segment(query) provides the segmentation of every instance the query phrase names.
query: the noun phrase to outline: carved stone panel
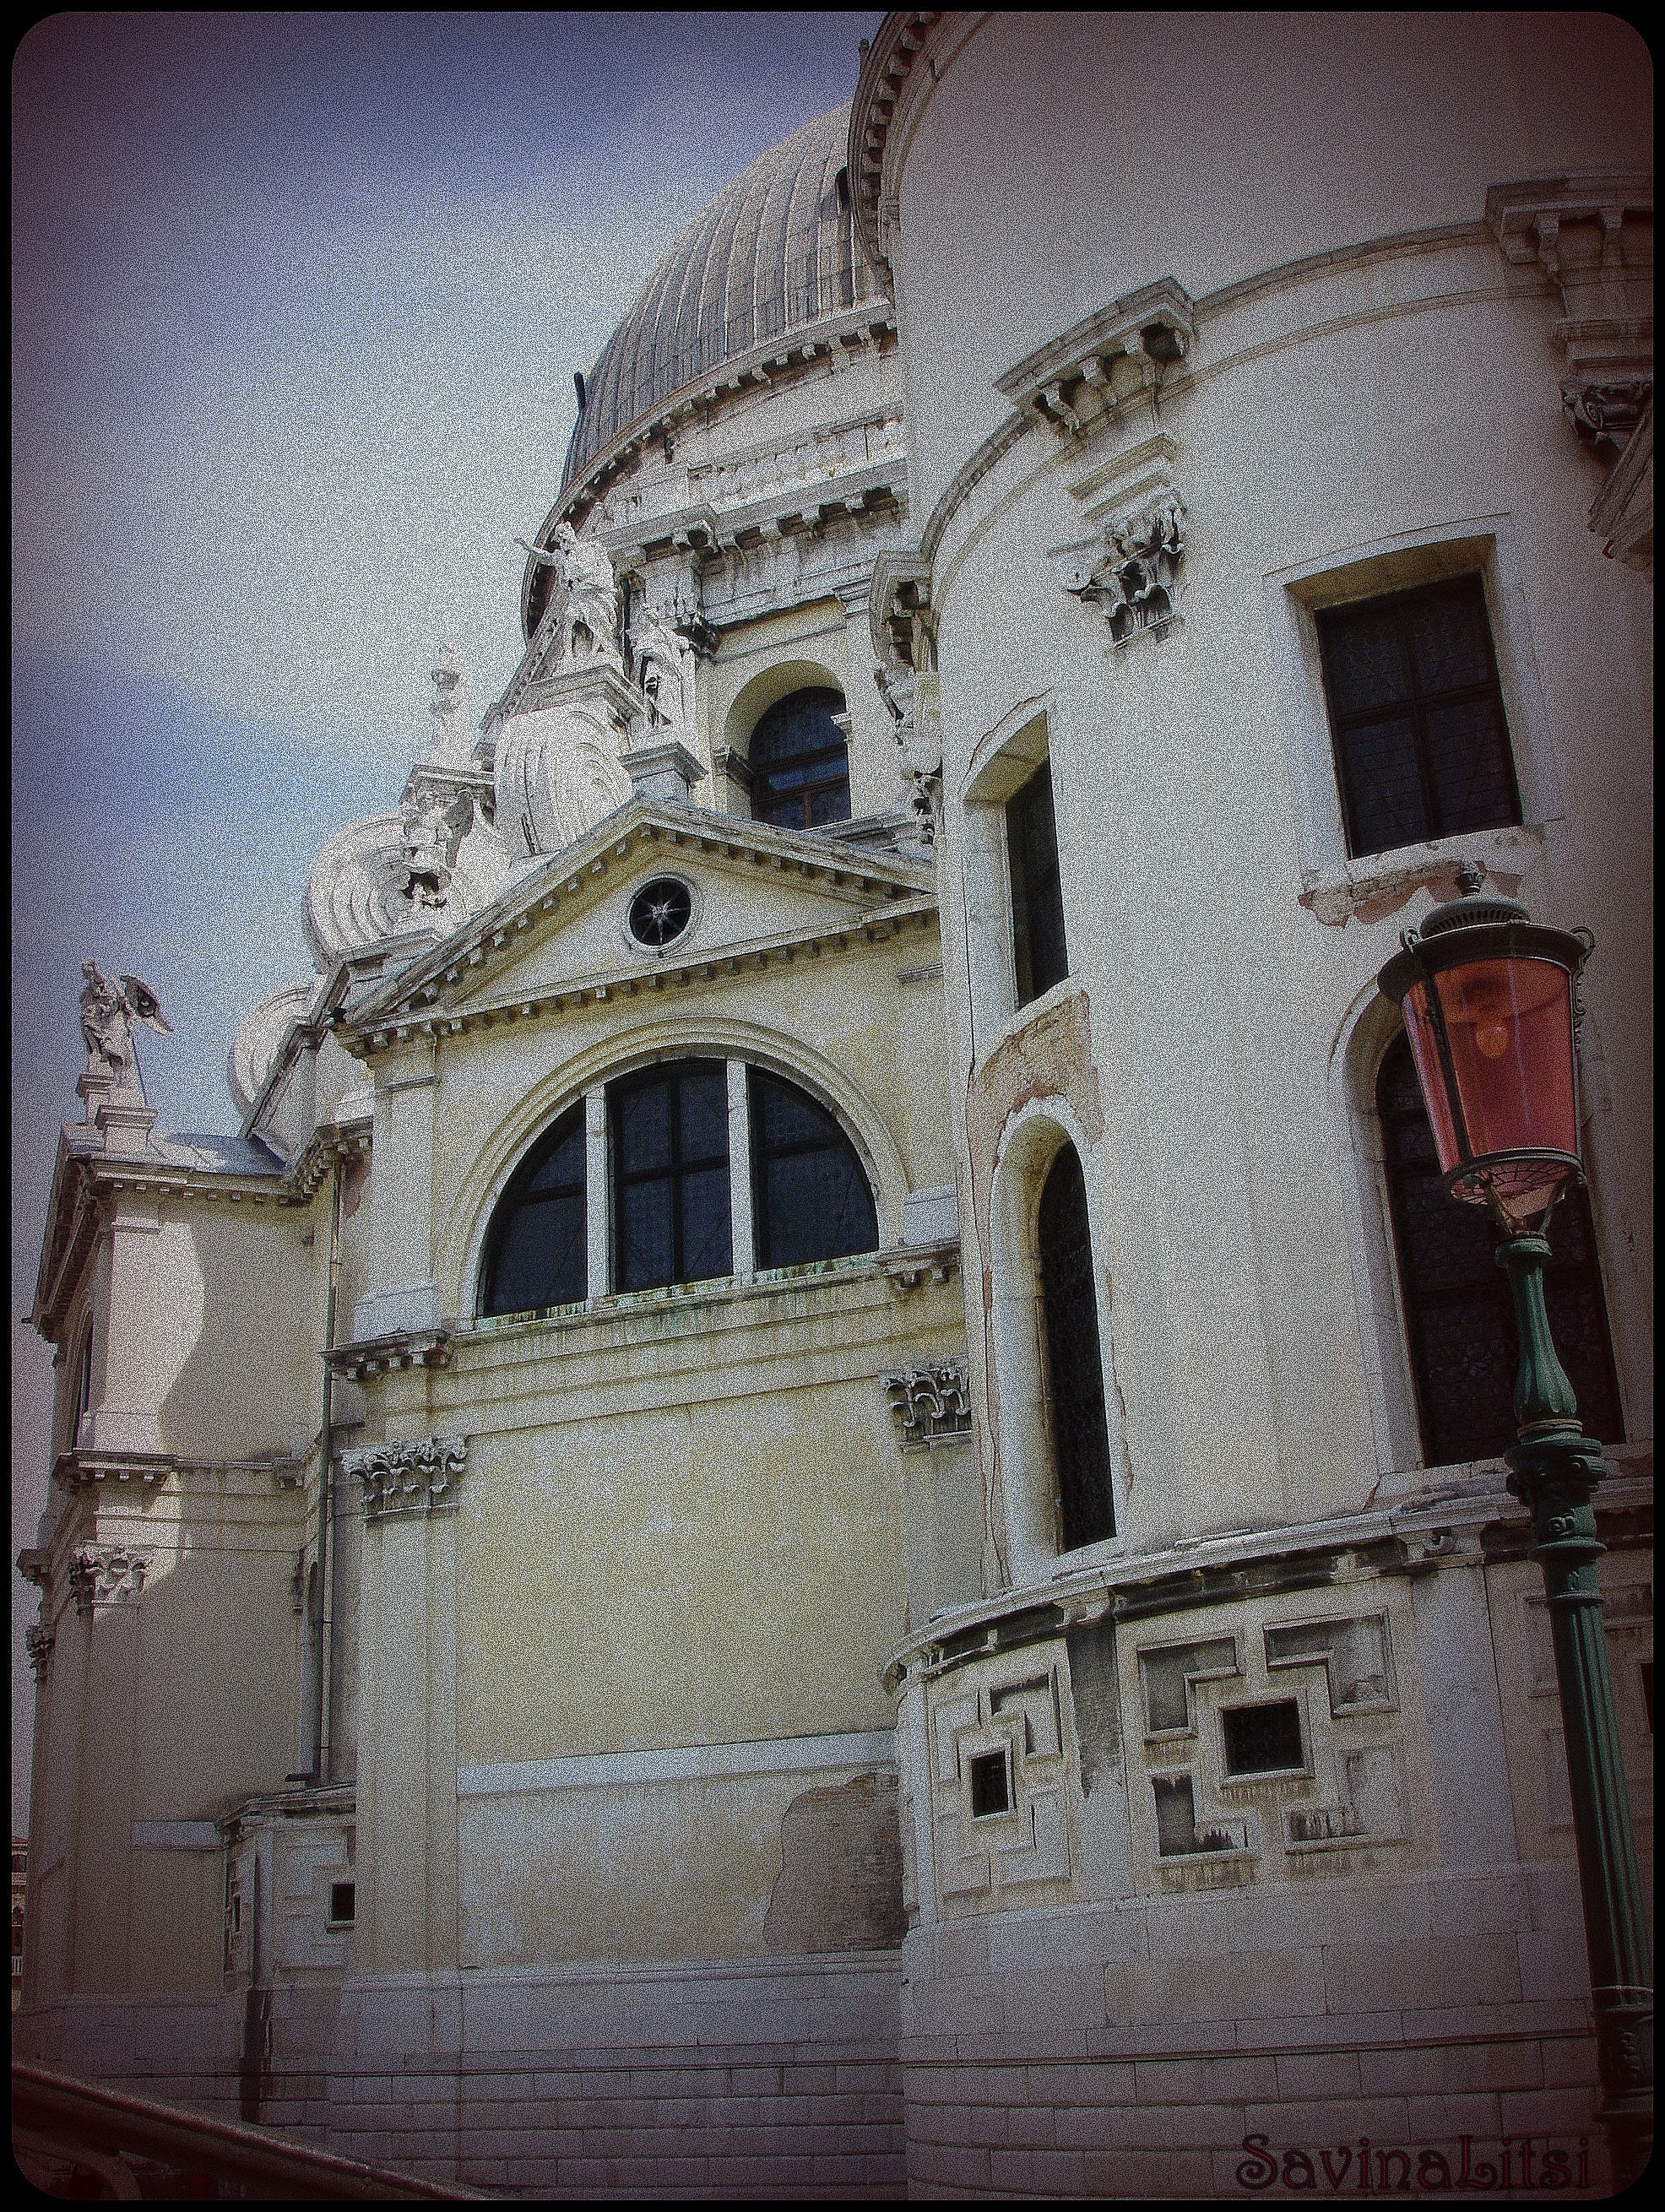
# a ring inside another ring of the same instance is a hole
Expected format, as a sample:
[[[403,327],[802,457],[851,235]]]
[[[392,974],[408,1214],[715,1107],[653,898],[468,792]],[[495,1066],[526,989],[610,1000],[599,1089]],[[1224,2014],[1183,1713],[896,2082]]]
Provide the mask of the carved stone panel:
[[[340,1462],[343,1474],[362,1483],[362,1507],[367,1521],[377,1521],[397,1515],[455,1510],[454,1486],[465,1464],[466,1440],[459,1437],[430,1437],[366,1447],[343,1454]]]
[[[116,1603],[136,1601],[141,1593],[152,1553],[120,1545],[83,1544],[72,1555],[70,1569],[70,1587],[77,1611],[84,1616]]]
[[[1069,1900],[1074,1894],[1073,1834],[1059,1646],[1024,1650],[957,1669],[929,1693],[932,1799],[939,1908],[945,1917]]]
[[[886,1374],[880,1378],[888,1394],[903,1449],[917,1449],[970,1437],[972,1426],[965,1363],[960,1360],[935,1361],[916,1369]]]

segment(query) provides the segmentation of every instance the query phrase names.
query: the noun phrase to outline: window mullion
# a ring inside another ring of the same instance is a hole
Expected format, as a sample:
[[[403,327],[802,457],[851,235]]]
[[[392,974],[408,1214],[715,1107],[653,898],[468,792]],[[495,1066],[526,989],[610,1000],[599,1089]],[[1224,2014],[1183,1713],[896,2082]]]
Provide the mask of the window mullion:
[[[755,1230],[748,1069],[744,1061],[731,1059],[726,1063],[727,1080],[732,1262],[736,1280],[752,1280],[759,1258]]]
[[[594,1085],[585,1093],[586,1243],[586,1291],[591,1300],[606,1297],[611,1288],[609,1172],[609,1133],[605,1085]]]

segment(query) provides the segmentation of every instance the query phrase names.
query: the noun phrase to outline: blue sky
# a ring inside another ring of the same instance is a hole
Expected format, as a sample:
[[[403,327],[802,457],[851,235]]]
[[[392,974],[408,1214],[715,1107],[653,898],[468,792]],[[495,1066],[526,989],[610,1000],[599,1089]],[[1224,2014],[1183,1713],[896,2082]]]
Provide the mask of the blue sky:
[[[61,13],[34,26],[15,57],[14,1316],[29,1307],[58,1122],[77,1114],[79,963],[139,973],[159,992],[174,1034],[142,1034],[147,1085],[165,1127],[234,1129],[223,1066],[240,1015],[256,997],[311,973],[298,915],[312,858],[335,828],[396,803],[409,762],[427,745],[428,672],[442,637],[469,659],[477,716],[504,685],[518,657],[519,550],[553,504],[574,413],[572,369],[588,366],[656,260],[721,185],[761,151],[853,94],[859,47],[883,11],[255,13]],[[47,1355],[32,1330],[15,1328],[15,1544],[29,1541],[46,1486]],[[34,1603],[19,1582],[14,1644]]]

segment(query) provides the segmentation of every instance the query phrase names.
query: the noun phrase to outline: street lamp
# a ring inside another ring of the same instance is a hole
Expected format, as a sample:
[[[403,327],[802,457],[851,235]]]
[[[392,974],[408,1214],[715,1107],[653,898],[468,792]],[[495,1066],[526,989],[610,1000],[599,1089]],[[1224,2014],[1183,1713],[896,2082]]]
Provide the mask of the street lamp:
[[[1513,1290],[1520,1344],[1509,1489],[1530,1509],[1546,1589],[1564,1723],[1603,2100],[1601,2115],[1619,2183],[1639,2174],[1651,2149],[1652,2014],[1651,1962],[1598,1586],[1594,1493],[1607,1471],[1600,1443],[1582,1431],[1573,1389],[1554,1352],[1544,1298],[1545,1226],[1557,1200],[1581,1174],[1575,1035],[1577,979],[1594,945],[1590,934],[1536,925],[1520,903],[1482,890],[1482,872],[1467,861],[1456,878],[1461,897],[1435,908],[1380,972],[1377,987],[1401,1009],[1448,1194],[1488,1209],[1501,1236],[1496,1255]]]

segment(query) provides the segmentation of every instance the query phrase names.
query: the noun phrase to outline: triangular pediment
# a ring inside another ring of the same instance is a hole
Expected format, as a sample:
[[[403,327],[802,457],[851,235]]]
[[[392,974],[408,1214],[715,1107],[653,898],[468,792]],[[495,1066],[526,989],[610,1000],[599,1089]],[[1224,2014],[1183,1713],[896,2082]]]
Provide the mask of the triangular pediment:
[[[757,946],[859,931],[874,918],[915,909],[934,893],[930,864],[690,808],[633,800],[565,851],[527,866],[491,908],[349,1009],[349,1025],[362,1032],[466,1012],[484,1004],[546,999],[581,985],[732,960]],[[662,951],[641,945],[628,927],[631,904],[642,887],[659,878],[687,885],[692,913],[687,927]]]

